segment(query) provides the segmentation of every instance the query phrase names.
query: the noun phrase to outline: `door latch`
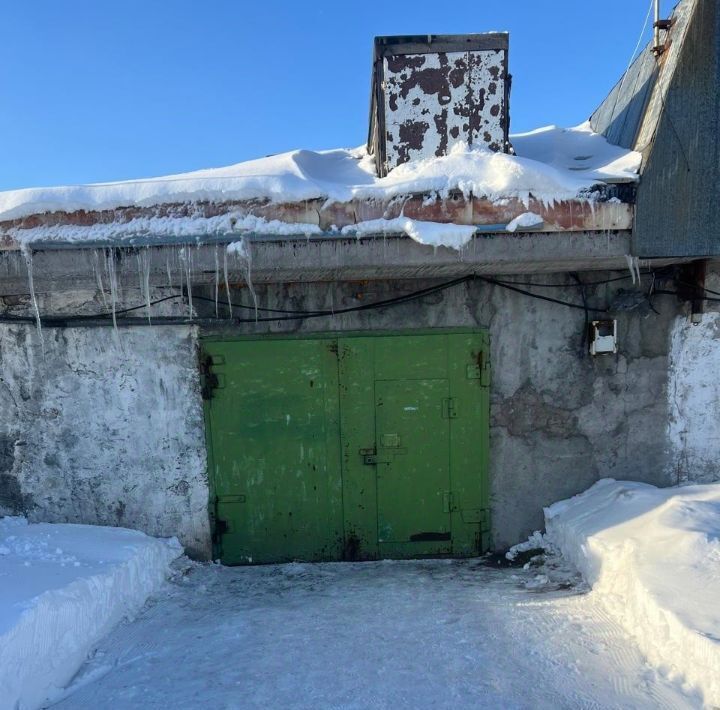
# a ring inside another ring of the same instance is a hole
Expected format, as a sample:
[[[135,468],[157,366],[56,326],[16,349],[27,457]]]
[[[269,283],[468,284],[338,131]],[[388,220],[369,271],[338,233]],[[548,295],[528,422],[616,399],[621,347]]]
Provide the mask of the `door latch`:
[[[363,464],[368,465],[387,464],[391,463],[391,459],[384,456],[378,456],[376,448],[365,448],[363,449],[359,449],[359,453],[363,458]]]

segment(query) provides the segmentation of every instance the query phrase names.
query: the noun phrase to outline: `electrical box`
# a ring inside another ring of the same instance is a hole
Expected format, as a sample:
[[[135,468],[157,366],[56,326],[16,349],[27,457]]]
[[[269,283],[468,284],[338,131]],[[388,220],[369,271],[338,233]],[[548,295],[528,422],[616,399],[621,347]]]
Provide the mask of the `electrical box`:
[[[593,355],[612,353],[617,353],[617,320],[596,320],[591,322],[590,327],[590,353]]]

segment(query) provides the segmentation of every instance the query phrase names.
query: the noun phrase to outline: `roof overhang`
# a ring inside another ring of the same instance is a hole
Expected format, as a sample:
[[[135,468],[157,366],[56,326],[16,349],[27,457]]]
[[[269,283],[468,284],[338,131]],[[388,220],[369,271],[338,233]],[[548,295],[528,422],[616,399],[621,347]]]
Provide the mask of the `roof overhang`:
[[[495,234],[502,238],[508,236],[507,225],[522,213],[531,212],[541,218],[534,232],[548,234],[620,231],[632,229],[633,205],[617,196],[634,188],[621,185],[609,185],[590,197],[549,202],[530,197],[526,201],[513,196],[497,201],[453,191],[442,198],[425,194],[400,195],[384,200],[355,200],[343,203],[317,199],[300,202],[281,203],[265,200],[177,203],[146,207],[136,206],[97,211],[51,212],[0,222],[0,250],[18,250],[24,245],[36,250],[43,249],[154,246],[182,243],[193,244],[231,242],[245,237],[254,240],[280,239],[285,242],[290,237],[332,239],[360,233],[368,237],[387,237],[389,232],[379,227],[375,234],[359,227],[363,223],[404,217],[415,221],[475,226],[477,235]],[[246,229],[247,218],[258,220],[254,229]],[[208,221],[226,217],[221,228]]]

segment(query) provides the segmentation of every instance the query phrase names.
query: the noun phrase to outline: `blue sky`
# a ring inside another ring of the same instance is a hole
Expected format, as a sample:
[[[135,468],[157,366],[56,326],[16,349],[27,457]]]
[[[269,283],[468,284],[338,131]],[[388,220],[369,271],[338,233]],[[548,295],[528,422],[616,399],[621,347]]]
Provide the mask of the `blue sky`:
[[[292,2],[227,0],[124,0],[114,3],[95,0],[7,0],[0,4],[0,190],[41,185],[70,184],[158,175],[232,163],[299,147],[317,149],[360,145],[366,139],[372,39],[381,34],[462,33],[502,30],[510,31],[510,66],[512,74],[511,129],[516,132],[548,124],[573,125],[585,120],[626,68],[648,11],[649,0],[605,0],[601,3],[572,0],[492,0],[455,4],[433,0]],[[663,11],[671,10],[671,0],[664,0]]]

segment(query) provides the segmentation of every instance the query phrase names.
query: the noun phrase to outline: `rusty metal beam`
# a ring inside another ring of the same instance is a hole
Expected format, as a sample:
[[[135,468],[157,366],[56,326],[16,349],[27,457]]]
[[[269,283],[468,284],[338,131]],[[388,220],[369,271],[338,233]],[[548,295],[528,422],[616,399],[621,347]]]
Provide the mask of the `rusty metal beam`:
[[[204,219],[226,215],[237,220],[249,216],[299,225],[296,237],[305,236],[302,225],[312,225],[320,230],[319,238],[337,239],[339,230],[370,220],[389,219],[404,216],[414,220],[477,226],[479,232],[504,233],[506,224],[527,210],[538,214],[544,222],[541,232],[584,232],[631,229],[634,205],[616,200],[597,201],[584,199],[564,200],[549,204],[530,197],[527,203],[513,197],[498,203],[479,197],[466,197],[457,191],[442,199],[422,194],[405,195],[383,200],[355,200],[344,203],[333,203],[320,199],[297,202],[280,203],[263,200],[181,203],[147,207],[121,207],[111,210],[43,213],[12,220],[0,221],[0,250],[15,250],[30,237],[47,249],[59,241],[54,229],[73,227],[81,232],[87,229],[88,241],[78,240],[73,247],[98,246],[91,239],[92,227],[104,226],[102,244],[109,246],[133,245],[142,236],[147,244],[177,243],[177,239],[156,237],[144,227],[134,228],[133,220],[195,218]],[[225,234],[187,239],[187,243],[206,243],[236,240],[243,232],[231,229]],[[377,236],[385,236],[380,229]]]

